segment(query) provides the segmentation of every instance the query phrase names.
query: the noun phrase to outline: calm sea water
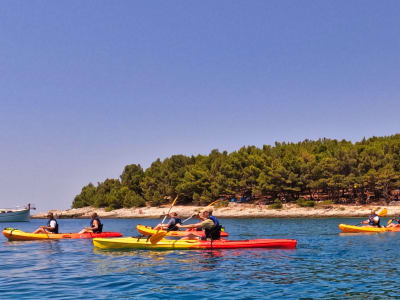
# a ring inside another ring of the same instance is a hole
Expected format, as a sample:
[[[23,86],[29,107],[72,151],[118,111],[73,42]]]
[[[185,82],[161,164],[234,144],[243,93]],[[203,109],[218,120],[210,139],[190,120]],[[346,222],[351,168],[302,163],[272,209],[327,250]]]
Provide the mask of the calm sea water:
[[[183,299],[194,298],[198,299],[219,298],[225,299],[306,298],[322,298],[377,299],[400,298],[400,273],[400,233],[368,234],[339,234],[338,223],[357,224],[360,219],[223,219],[222,222],[232,239],[275,238],[296,238],[299,246],[295,250],[265,249],[200,251],[196,250],[182,251],[103,251],[94,249],[91,240],[38,241],[30,242],[9,242],[2,236],[0,240],[0,299]],[[114,219],[104,221],[106,231],[119,231],[128,236],[136,235],[135,225],[139,224],[154,225],[160,220]],[[75,232],[88,224],[88,220],[64,220],[59,220],[61,232]],[[31,232],[46,220],[33,220],[29,223],[1,223],[2,227],[12,227]]]

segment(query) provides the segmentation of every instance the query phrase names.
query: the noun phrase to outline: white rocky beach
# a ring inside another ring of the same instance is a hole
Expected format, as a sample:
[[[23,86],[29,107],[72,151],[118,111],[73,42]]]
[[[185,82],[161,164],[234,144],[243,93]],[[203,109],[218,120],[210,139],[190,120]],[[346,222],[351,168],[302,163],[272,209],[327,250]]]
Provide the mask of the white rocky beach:
[[[338,205],[334,204],[330,205],[310,207],[299,207],[295,204],[284,204],[282,209],[272,209],[265,205],[247,204],[229,203],[228,207],[222,207],[214,208],[214,216],[222,218],[304,218],[308,217],[313,218],[336,217],[364,217],[368,216],[372,209],[377,210],[384,207],[388,208],[388,217],[400,216],[400,203],[394,203],[390,205]],[[87,207],[74,209],[62,210],[50,210],[55,214],[57,218],[90,218],[91,212],[97,212],[101,218],[158,218],[164,215],[168,212],[170,207],[168,205],[157,207],[125,208],[109,211],[104,208]],[[205,208],[200,206],[174,206],[171,211],[176,212],[182,217],[188,217]],[[46,218],[48,211],[43,211],[31,216],[33,218]]]

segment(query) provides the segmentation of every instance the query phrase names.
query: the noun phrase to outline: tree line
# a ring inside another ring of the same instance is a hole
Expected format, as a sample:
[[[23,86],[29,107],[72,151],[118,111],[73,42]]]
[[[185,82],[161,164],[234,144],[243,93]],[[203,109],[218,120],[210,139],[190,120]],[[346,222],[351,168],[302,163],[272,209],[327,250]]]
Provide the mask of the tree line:
[[[375,201],[389,201],[398,200],[400,183],[400,134],[390,136],[369,138],[355,143],[344,140],[339,141],[334,139],[305,140],[297,143],[276,142],[273,146],[265,145],[261,148],[253,146],[243,147],[236,151],[230,153],[214,150],[208,155],[187,156],[183,155],[174,155],[163,160],[157,159],[145,170],[138,164],[126,165],[119,179],[108,179],[95,185],[91,183],[83,187],[81,193],[74,198],[72,207],[77,208],[86,206],[105,207],[116,209],[124,207],[158,206],[169,202],[179,194],[178,204],[206,205],[220,198],[228,199],[241,197],[247,201],[268,204],[280,201],[284,203],[295,202],[300,199],[319,200],[329,199],[335,203],[353,203],[364,204]]]

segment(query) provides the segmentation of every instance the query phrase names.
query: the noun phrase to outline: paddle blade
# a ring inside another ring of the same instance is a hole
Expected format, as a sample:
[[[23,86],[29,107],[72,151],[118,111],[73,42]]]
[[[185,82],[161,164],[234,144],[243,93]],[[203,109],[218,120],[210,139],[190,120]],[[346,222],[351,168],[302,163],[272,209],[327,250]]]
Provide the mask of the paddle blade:
[[[166,231],[160,231],[158,232],[157,232],[150,237],[150,240],[151,244],[155,244],[159,242],[162,238],[163,239],[168,232]]]
[[[377,214],[378,216],[383,217],[387,215],[387,208],[382,208],[384,209],[379,210]]]

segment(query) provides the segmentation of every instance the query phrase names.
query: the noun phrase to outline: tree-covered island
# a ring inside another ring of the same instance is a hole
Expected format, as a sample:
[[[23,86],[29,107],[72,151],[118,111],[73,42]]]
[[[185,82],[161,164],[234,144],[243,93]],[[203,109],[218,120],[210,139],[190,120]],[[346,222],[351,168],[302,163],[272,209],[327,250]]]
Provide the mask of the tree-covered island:
[[[273,146],[265,145],[261,148],[253,146],[243,147],[231,153],[214,150],[208,155],[187,156],[183,155],[174,155],[163,160],[157,159],[145,170],[138,164],[126,165],[119,179],[108,179],[95,185],[91,183],[83,187],[81,192],[75,198],[71,207],[78,208],[87,206],[106,207],[110,210],[125,207],[157,206],[171,202],[172,198],[179,194],[178,204],[206,205],[218,199],[222,199],[221,203],[236,201],[270,204],[278,209],[283,203],[296,203],[302,206],[313,206],[316,201],[324,201],[339,204],[367,204],[380,201],[390,202],[400,198],[400,134],[384,137],[374,137],[354,143],[344,140],[340,141],[325,138],[316,141],[306,140],[296,143],[277,143]]]

